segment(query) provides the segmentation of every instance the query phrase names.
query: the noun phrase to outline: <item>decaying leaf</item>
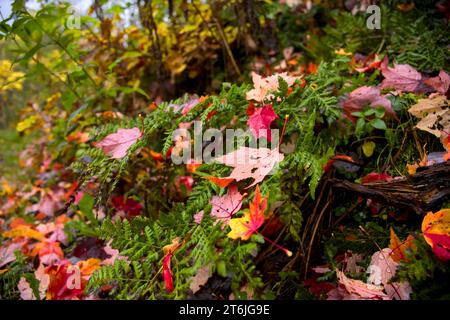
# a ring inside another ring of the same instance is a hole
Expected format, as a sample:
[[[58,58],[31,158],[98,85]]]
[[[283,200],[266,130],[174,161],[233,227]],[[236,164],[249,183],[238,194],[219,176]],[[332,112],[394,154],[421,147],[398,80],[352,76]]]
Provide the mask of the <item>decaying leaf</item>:
[[[439,138],[443,135],[447,135],[450,130],[450,112],[449,101],[444,95],[438,95],[431,98],[423,99],[419,99],[418,103],[412,106],[408,111],[413,115],[421,119],[419,123],[416,126],[418,129],[426,131],[434,135]]]
[[[197,272],[190,280],[190,288],[191,290],[194,294],[200,290],[201,286],[205,285],[212,274],[211,270],[211,266],[209,263],[208,265],[201,267]]]
[[[328,292],[328,300],[388,300],[389,296],[383,292],[383,286],[367,284],[359,280],[354,280],[349,278],[345,276],[345,274],[337,269],[336,272],[338,280],[338,287]]]
[[[383,107],[388,115],[396,115],[392,107],[391,103],[386,97],[381,95],[380,89],[376,87],[363,86],[352,91],[342,105],[343,107],[344,113],[350,120],[354,121],[355,117],[351,113],[362,110],[364,107],[369,106],[373,108],[379,107]]]
[[[270,172],[276,164],[284,159],[284,155],[279,152],[278,148],[271,150],[267,148],[254,148],[242,147],[237,150],[223,156],[213,159],[218,162],[234,168],[230,175],[225,178],[239,181],[251,178],[255,180],[247,187],[249,188],[261,182]]]

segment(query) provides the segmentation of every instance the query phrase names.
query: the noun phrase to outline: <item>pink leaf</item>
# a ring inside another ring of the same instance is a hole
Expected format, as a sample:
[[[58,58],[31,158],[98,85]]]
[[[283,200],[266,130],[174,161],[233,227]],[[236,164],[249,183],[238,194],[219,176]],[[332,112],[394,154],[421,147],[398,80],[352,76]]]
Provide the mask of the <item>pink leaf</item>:
[[[267,148],[257,148],[259,149],[244,147],[242,147],[237,150],[225,155],[215,158],[215,161],[222,163],[228,166],[234,167],[234,168],[229,177],[238,181],[244,180],[248,178],[253,178],[254,182],[246,188],[248,188],[257,184],[263,180],[265,176],[269,174],[275,164],[283,160],[285,156],[279,152],[278,148],[271,150]]]
[[[274,111],[271,104],[270,104],[260,108],[255,108],[254,112],[249,118],[247,122],[255,138],[265,137],[269,141],[271,141],[271,136],[270,125],[278,116]]]
[[[425,233],[424,234],[425,236],[431,240],[433,245],[432,248],[433,251],[437,257],[439,259],[443,261],[449,261],[450,259],[450,236],[445,234]]]
[[[110,257],[106,259],[101,262],[102,265],[114,265],[115,261],[117,260],[121,260],[128,261],[128,257],[119,255],[119,250],[115,249],[114,250],[111,246],[112,240],[110,240],[103,249],[106,254],[110,256]]]
[[[338,288],[331,290],[328,294],[328,300],[388,300],[389,298],[383,291],[383,287],[367,284],[359,280],[354,280],[346,277],[344,273],[338,270],[336,270],[338,281]]]
[[[381,84],[381,89],[388,88],[393,88],[400,91],[409,92],[416,92],[421,82],[422,75],[415,69],[411,66],[407,64],[395,64],[392,68],[387,66],[388,62],[387,57],[386,57],[381,65],[381,69],[382,73],[385,78]]]
[[[215,223],[222,222],[226,225],[233,215],[241,209],[243,196],[239,192],[236,186],[233,185],[228,188],[227,194],[221,197],[217,196],[212,197],[210,202],[212,205],[211,215],[217,218]]]
[[[94,146],[101,149],[108,155],[115,159],[121,159],[126,155],[128,150],[138,139],[142,137],[142,131],[136,127],[131,129],[120,129],[115,133],[110,134],[100,141],[94,143]]]
[[[371,272],[368,281],[377,285],[382,284],[386,292],[390,299],[405,300],[409,300],[412,289],[408,282],[394,283],[390,283],[391,278],[395,276],[398,265],[391,257],[392,253],[392,249],[386,248],[373,254],[369,268]]]
[[[269,99],[274,96],[270,93],[275,91],[279,89],[278,77],[280,77],[287,82],[288,86],[292,86],[298,77],[292,77],[287,75],[287,73],[274,74],[271,76],[264,78],[254,72],[252,74],[252,79],[254,84],[254,88],[248,92],[247,91],[246,98],[248,100],[254,100],[262,103],[265,99]]]
[[[16,250],[21,251],[22,248],[26,245],[27,241],[25,239],[24,241],[16,242],[9,243],[7,246],[5,242],[0,248],[0,267],[2,267],[7,264],[16,260],[15,254],[14,253]]]
[[[195,213],[194,218],[195,223],[200,224],[203,218],[204,214],[204,210],[199,211],[196,215]]]
[[[39,291],[40,299],[45,298],[46,291],[50,283],[50,279],[49,275],[45,273],[45,267],[41,264],[36,270],[34,274],[35,278],[39,283]],[[26,300],[36,300],[36,297],[33,292],[30,285],[26,279],[22,277],[18,284],[18,289],[20,293],[21,299]]]
[[[344,112],[347,117],[353,121],[355,117],[351,114],[354,112],[360,111],[363,107],[368,106],[375,108],[378,107],[383,107],[386,111],[387,114],[394,115],[395,113],[392,108],[391,103],[385,96],[381,96],[380,89],[375,87],[363,86],[352,91],[348,96],[347,100],[344,101],[343,106]]]
[[[425,84],[431,87],[436,90],[439,94],[445,95],[448,90],[450,86],[450,77],[446,71],[441,70],[438,76],[427,79],[423,81]]]

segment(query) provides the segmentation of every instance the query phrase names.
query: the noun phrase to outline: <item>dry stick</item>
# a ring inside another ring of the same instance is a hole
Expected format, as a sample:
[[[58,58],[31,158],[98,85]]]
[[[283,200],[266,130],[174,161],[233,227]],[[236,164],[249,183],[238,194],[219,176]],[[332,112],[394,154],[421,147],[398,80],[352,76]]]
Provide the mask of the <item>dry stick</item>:
[[[158,70],[158,77],[159,79],[162,75],[163,71],[163,65],[161,47],[158,32],[156,23],[154,19],[153,14],[152,2],[151,0],[147,0],[148,2],[148,11],[149,9],[148,15],[149,21],[151,25],[152,29],[151,32],[154,34],[155,38],[156,57],[158,60],[158,65],[159,63]]]
[[[424,158],[424,154],[422,150],[422,147],[420,143],[417,135],[416,130],[412,130],[412,133],[415,141],[416,147],[419,153],[420,159],[422,159]]]
[[[317,199],[316,204],[313,210],[312,214],[308,219],[306,224],[304,228],[304,232],[302,236],[302,242],[305,242],[306,234],[307,236],[307,231],[309,228],[310,224],[311,224],[319,205],[326,187],[326,183],[324,183],[322,187],[321,191],[318,198]]]
[[[329,198],[327,202],[321,211],[314,227],[313,231],[307,251],[305,266],[305,278],[306,278],[308,270],[309,262],[314,242],[318,227],[322,219],[323,215],[330,204],[331,202]]]

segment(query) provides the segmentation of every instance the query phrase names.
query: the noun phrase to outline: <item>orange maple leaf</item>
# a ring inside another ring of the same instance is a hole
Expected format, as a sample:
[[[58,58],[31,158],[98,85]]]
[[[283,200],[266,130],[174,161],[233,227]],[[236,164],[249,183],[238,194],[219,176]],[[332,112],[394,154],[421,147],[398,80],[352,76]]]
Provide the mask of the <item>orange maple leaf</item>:
[[[227,186],[236,179],[232,178],[221,178],[212,176],[208,176],[204,178],[210,181],[220,187],[223,188],[227,187]]]
[[[20,237],[34,239],[40,241],[41,241],[45,240],[45,236],[40,232],[33,229],[30,226],[26,225],[20,225],[9,231],[5,231],[2,235],[6,238],[13,238]]]
[[[235,239],[241,238],[243,240],[248,240],[252,234],[256,233],[259,227],[264,223],[265,219],[264,213],[267,207],[267,197],[261,200],[261,196],[259,186],[257,185],[254,199],[250,204],[249,210],[245,212],[243,217],[231,219],[228,223],[232,230],[228,233],[228,237]]]
[[[392,227],[390,230],[390,235],[391,239],[390,241],[389,248],[392,250],[391,257],[395,262],[399,262],[401,261],[408,262],[409,260],[406,255],[407,250],[415,250],[415,246],[413,242],[414,238],[412,235],[408,235],[407,239],[406,240],[402,242],[395,233]]]

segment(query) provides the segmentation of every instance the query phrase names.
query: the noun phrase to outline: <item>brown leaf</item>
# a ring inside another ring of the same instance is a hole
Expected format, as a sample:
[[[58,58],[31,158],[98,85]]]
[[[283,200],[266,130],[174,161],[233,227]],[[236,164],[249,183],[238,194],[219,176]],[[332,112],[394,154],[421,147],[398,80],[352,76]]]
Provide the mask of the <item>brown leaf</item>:
[[[202,267],[197,271],[196,275],[191,278],[190,288],[194,294],[200,290],[201,286],[205,285],[208,281],[208,280],[211,276],[212,272],[211,271],[211,265],[209,264],[207,265]]]
[[[423,99],[419,99],[418,103],[412,106],[408,111],[413,115],[421,119],[421,121],[415,126],[419,129],[429,132],[433,134],[439,138],[444,134],[448,134],[450,130],[450,115],[449,100],[445,96],[441,95],[437,95],[432,98]]]

